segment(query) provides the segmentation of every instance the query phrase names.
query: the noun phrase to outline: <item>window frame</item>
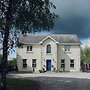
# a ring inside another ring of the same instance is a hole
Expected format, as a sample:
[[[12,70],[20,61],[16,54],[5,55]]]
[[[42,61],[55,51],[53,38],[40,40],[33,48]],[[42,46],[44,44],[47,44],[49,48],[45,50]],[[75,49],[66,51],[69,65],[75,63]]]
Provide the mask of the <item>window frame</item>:
[[[61,58],[61,68],[65,68],[65,59],[62,59]],[[62,60],[64,61],[63,63]]]
[[[34,68],[38,67],[37,66],[36,60],[38,59],[32,59],[32,67]],[[35,60],[35,61],[34,62],[34,60]]]
[[[71,50],[71,45],[64,45],[64,51],[66,52],[70,52]]]
[[[27,46],[27,53],[29,50],[29,46]]]
[[[52,45],[48,44],[46,46],[46,53],[51,53],[51,46]]]
[[[74,68],[75,66],[75,60],[73,59],[70,59],[70,63],[70,68]],[[72,62],[71,63],[72,60],[74,61]]]
[[[33,46],[31,44],[29,48],[30,48],[30,51],[33,51]]]
[[[23,68],[27,68],[27,59],[23,59],[23,63],[22,66]]]
[[[32,52],[33,50],[33,46],[31,45],[27,45],[27,52]]]

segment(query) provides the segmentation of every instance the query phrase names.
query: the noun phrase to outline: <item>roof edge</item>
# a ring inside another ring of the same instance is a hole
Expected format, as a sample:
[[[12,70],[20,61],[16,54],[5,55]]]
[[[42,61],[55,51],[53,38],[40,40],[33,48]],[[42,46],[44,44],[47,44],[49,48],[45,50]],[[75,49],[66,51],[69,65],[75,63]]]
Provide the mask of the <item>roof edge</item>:
[[[53,40],[56,44],[60,43],[58,42],[50,36],[47,36],[47,37],[43,39],[43,40],[38,43],[41,44],[45,41],[45,40],[49,38]]]

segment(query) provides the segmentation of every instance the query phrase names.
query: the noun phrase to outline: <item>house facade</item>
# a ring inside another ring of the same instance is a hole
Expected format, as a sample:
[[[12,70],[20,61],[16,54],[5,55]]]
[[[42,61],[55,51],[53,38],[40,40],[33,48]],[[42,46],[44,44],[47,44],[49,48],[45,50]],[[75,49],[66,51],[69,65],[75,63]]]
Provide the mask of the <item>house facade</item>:
[[[80,43],[81,45],[79,38],[78,39],[77,35],[73,34],[50,34],[44,35],[38,34],[34,35],[32,34],[30,35],[24,36],[20,36],[19,39],[19,43],[22,43],[22,47],[21,48],[17,48],[17,57],[18,61],[17,59],[18,70],[21,71],[32,71],[39,72],[40,70],[51,71],[80,71]]]

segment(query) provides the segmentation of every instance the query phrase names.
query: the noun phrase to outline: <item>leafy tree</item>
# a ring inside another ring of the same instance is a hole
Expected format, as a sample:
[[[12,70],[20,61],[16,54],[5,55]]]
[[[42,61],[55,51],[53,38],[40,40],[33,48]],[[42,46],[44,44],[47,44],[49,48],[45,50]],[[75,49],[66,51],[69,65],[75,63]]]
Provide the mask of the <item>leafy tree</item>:
[[[18,31],[22,32],[22,34],[30,33],[44,30],[49,30],[53,28],[54,26],[54,22],[57,16],[53,13],[51,8],[56,8],[53,4],[53,3],[48,0],[0,0],[0,31],[2,35],[2,39],[1,39],[3,43],[2,46],[3,44],[3,60],[1,62],[2,66],[1,81],[1,85],[0,83],[1,89],[2,90],[7,90],[7,82],[6,78],[7,70],[7,60],[8,52],[11,47],[11,50],[15,42],[16,38],[14,38],[10,37],[13,36],[17,37],[17,36],[16,32]],[[14,34],[12,36],[11,34],[13,30]]]
[[[81,51],[81,64],[88,63],[90,63],[90,47],[84,47],[86,48],[82,48]]]
[[[13,60],[9,60],[8,63],[8,70],[11,71],[16,71],[17,69],[17,59],[15,57]]]

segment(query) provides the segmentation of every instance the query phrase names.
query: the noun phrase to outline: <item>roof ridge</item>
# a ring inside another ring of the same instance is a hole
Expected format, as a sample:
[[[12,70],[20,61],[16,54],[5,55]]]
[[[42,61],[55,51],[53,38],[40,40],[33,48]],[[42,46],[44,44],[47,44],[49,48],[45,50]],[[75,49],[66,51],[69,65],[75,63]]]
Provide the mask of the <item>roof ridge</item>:
[[[76,34],[29,34],[26,36],[35,35],[33,36],[37,36],[44,35],[42,36],[53,35],[78,35]]]

